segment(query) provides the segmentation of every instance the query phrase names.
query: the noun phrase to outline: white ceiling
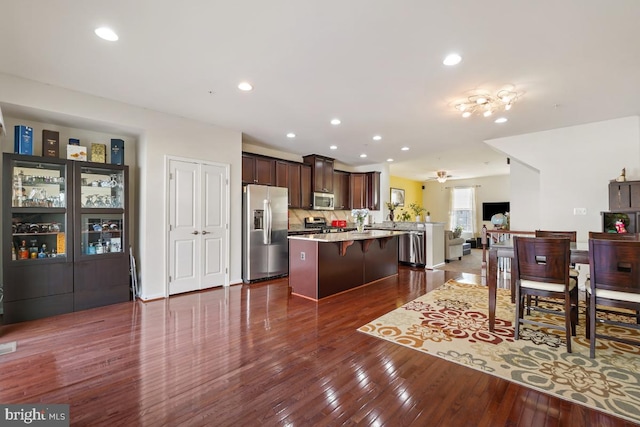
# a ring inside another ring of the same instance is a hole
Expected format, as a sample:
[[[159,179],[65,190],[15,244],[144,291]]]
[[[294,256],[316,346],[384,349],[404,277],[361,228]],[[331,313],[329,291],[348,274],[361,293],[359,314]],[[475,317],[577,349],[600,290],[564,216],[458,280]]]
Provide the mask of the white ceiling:
[[[109,0],[0,0],[0,68],[1,72],[210,123],[243,132],[249,140],[295,154],[324,154],[352,166],[384,162],[392,156],[391,174],[421,181],[433,176],[442,168],[459,178],[509,173],[505,157],[484,145],[484,140],[640,114],[640,1],[636,0],[449,0],[270,0],[185,0]],[[450,104],[470,90],[481,88],[494,91],[509,83],[524,93],[501,126],[479,115],[463,120]],[[96,38],[92,30],[106,24],[119,33],[120,41],[113,43]],[[464,58],[456,68],[442,65],[444,55],[456,51]],[[255,90],[242,94],[236,86],[243,79],[253,83]],[[338,127],[328,124],[335,116],[343,121]],[[286,138],[288,131],[297,133],[294,140]],[[379,142],[371,140],[376,133],[384,138]],[[339,146],[337,151],[328,150],[331,143]]]

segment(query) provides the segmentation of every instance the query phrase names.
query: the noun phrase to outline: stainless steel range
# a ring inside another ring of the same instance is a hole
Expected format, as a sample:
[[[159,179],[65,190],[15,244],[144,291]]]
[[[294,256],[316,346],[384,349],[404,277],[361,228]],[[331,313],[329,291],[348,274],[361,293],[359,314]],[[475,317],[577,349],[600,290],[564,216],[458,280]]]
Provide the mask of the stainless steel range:
[[[318,233],[326,233],[341,232],[348,231],[356,229],[352,227],[341,227],[329,225],[327,224],[327,220],[323,217],[317,217],[311,216],[309,217],[305,217],[304,222],[305,229],[314,229],[318,231]]]

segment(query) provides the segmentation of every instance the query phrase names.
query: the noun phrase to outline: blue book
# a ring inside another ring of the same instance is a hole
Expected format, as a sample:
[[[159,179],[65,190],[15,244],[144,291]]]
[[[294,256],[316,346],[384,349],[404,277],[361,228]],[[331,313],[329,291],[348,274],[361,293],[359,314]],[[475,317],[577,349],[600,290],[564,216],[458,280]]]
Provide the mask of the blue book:
[[[33,155],[33,128],[27,126],[21,125],[16,125],[15,129],[14,152],[20,154]]]
[[[120,139],[111,139],[111,164],[124,165],[124,141]]]

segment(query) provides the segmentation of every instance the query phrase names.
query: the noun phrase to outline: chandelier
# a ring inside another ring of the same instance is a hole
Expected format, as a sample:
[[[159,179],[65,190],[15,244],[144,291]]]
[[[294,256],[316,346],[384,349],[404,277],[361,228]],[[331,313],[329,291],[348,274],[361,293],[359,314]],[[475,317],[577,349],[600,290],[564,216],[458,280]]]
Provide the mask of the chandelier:
[[[442,170],[441,171],[437,171],[437,176],[436,180],[440,183],[445,183],[447,179],[447,172]]]
[[[462,117],[467,118],[474,114],[482,114],[484,117],[488,117],[495,113],[502,111],[507,111],[511,109],[513,105],[521,94],[511,89],[501,89],[494,95],[486,91],[475,91],[465,99],[454,102],[454,108],[462,113]]]

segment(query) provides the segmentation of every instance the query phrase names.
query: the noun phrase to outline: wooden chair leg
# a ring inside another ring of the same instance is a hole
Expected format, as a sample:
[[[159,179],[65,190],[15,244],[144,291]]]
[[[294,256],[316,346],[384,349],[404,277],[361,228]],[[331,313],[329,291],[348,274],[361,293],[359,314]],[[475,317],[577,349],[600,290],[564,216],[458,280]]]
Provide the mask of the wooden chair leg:
[[[590,300],[589,314],[588,312],[589,318],[590,324],[591,324],[589,336],[590,342],[590,358],[595,358],[595,352],[596,330],[596,309],[595,298]]]
[[[520,289],[516,287],[515,292],[515,302],[516,302],[515,306],[516,312],[515,311],[514,338],[516,340],[520,339],[519,338],[520,320],[522,316],[522,299]]]
[[[572,321],[572,305],[571,296],[565,293],[565,332],[567,344],[567,352],[571,354],[571,343],[572,331],[575,327]]]

